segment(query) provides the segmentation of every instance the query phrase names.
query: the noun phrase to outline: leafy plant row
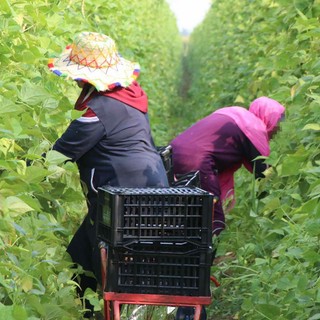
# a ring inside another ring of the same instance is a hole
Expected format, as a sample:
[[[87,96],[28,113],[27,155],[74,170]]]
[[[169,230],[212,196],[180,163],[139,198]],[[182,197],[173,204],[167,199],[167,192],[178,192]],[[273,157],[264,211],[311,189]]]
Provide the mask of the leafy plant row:
[[[180,124],[184,127],[223,106],[238,105],[248,107],[252,100],[263,95],[276,99],[286,107],[286,118],[281,131],[271,144],[272,152],[267,162],[273,166],[262,181],[253,181],[251,175],[241,170],[236,177],[236,189],[237,205],[227,216],[228,228],[221,236],[218,252],[219,257],[212,271],[221,277],[222,287],[213,290],[214,299],[210,311],[212,318],[227,319],[313,320],[320,319],[320,267],[319,263],[320,253],[320,178],[320,124],[319,54],[320,36],[319,20],[320,0],[266,0],[260,1],[238,0],[215,0],[204,21],[192,34],[189,44],[187,63],[192,79],[187,101],[184,105],[185,122]]]
[[[170,104],[175,100],[176,83],[180,73],[180,58],[182,45],[175,19],[164,0],[103,1],[99,0],[66,1],[28,0],[15,1],[5,0],[0,2],[0,63],[2,71],[0,77],[0,269],[0,319],[81,319],[82,306],[75,294],[76,285],[70,270],[71,262],[64,250],[86,213],[85,202],[81,191],[76,165],[64,162],[64,156],[49,150],[71,120],[80,115],[71,109],[79,92],[75,84],[56,77],[48,71],[47,61],[50,56],[61,53],[65,46],[71,43],[75,34],[82,31],[93,31],[105,33],[116,41],[120,53],[128,59],[139,62],[142,68],[139,81],[148,95],[153,134],[157,144],[162,144],[168,140],[168,133],[164,123],[168,122]],[[99,298],[93,293],[88,296],[99,310]],[[32,160],[32,166],[26,166],[26,157]],[[47,151],[47,157],[44,161],[40,155]]]

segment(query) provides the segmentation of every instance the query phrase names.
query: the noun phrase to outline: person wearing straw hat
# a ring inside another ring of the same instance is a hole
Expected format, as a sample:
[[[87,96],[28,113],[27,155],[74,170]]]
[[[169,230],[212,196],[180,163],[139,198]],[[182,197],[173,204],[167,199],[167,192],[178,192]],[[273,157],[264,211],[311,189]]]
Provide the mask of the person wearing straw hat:
[[[59,57],[50,59],[48,65],[49,69],[58,76],[76,81],[82,90],[75,104],[75,109],[83,112],[82,116],[72,122],[60,138],[55,142],[53,149],[63,154],[77,163],[81,180],[85,185],[88,213],[83,222],[72,239],[67,249],[74,262],[81,265],[86,272],[92,272],[96,277],[87,276],[82,274],[79,281],[80,287],[79,293],[82,297],[85,289],[90,288],[95,291],[100,277],[100,263],[97,243],[95,237],[95,224],[97,204],[97,188],[103,185],[108,185],[126,187],[165,187],[169,185],[163,163],[154,145],[148,118],[148,101],[147,96],[136,80],[140,71],[139,65],[123,58],[117,51],[115,43],[111,38],[103,34],[94,32],[82,32],[76,36],[73,43],[67,47]],[[86,306],[90,311],[86,313],[85,318],[93,315],[93,307],[87,302]]]

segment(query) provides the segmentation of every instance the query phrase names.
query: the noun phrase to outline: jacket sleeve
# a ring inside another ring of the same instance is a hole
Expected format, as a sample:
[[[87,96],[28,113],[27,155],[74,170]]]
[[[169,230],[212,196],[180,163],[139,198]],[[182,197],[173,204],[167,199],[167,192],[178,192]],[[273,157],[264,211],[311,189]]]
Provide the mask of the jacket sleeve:
[[[105,131],[103,126],[99,119],[96,116],[94,119],[90,118],[90,120],[84,118],[80,118],[71,122],[69,126],[60,138],[54,143],[53,149],[63,154],[68,157],[73,161],[76,161],[88,151],[105,135]]]
[[[255,178],[263,178],[264,176],[263,172],[267,169],[267,164],[265,164],[263,159],[259,159],[255,160],[254,159],[260,156],[262,156],[249,139],[246,138],[244,144],[243,142],[243,146],[244,150],[243,151],[247,160],[248,161],[251,168],[255,175]]]

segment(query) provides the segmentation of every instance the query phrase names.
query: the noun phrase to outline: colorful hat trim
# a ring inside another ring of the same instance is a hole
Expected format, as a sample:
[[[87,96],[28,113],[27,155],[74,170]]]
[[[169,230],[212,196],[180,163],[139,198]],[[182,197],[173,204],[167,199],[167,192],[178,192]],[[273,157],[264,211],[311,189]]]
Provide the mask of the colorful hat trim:
[[[132,62],[123,58],[117,51],[115,43],[110,37],[99,33],[87,32],[81,32],[75,39],[73,44],[67,46],[63,53],[59,57],[49,59],[48,64],[49,69],[58,76],[68,78],[66,79],[81,80],[87,82],[95,86],[98,91],[102,91],[111,90],[118,86],[127,87],[139,76],[140,71],[140,67],[138,63]]]

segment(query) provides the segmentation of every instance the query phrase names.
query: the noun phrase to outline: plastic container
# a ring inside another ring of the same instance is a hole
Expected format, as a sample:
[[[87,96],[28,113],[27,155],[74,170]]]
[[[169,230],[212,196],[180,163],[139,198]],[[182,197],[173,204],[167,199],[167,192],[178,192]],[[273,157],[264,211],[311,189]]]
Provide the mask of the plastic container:
[[[174,175],[173,166],[172,148],[169,144],[168,146],[165,146],[157,147],[157,150],[161,157],[163,164],[165,168],[168,180],[170,186],[175,187],[201,187],[200,182],[200,176],[199,171],[194,171],[183,174]]]
[[[119,247],[133,243],[144,241],[166,241],[187,242],[205,248],[211,246],[212,236],[212,219],[213,195],[199,188],[186,188],[182,187],[176,188],[131,188],[111,187],[108,186],[99,188],[98,201],[97,238],[112,246]]]
[[[177,175],[176,174],[175,179],[171,184],[172,187],[196,187],[200,188],[201,187],[200,180],[200,175],[199,171],[195,171],[184,174]]]
[[[212,248],[198,248],[188,243],[160,243],[139,243],[126,247],[119,248],[109,247],[108,254],[108,267],[106,291],[121,293],[150,294],[180,295],[187,296],[210,296],[210,270],[212,258]]]
[[[172,152],[172,148],[169,144],[168,146],[165,146],[157,147],[157,150],[160,155],[166,171],[169,184],[170,185],[173,183],[174,179],[173,167]]]

